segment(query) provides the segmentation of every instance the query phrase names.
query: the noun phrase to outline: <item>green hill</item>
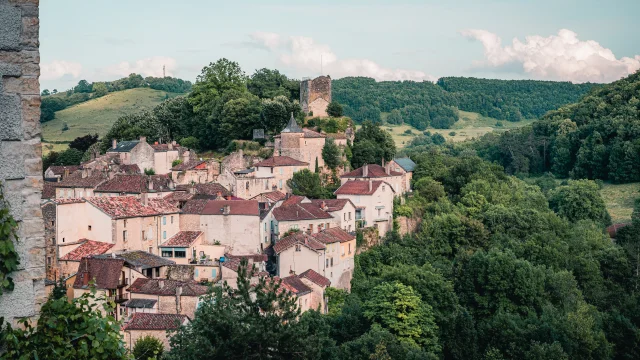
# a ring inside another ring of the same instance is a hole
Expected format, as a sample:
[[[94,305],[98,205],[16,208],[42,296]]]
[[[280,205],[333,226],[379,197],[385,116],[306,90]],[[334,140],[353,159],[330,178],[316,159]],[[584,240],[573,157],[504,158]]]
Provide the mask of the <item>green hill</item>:
[[[84,102],[56,112],[55,119],[41,124],[43,140],[45,142],[55,142],[70,141],[79,136],[96,133],[102,136],[108,131],[113,123],[121,116],[145,110],[150,110],[167,98],[183,95],[147,88],[135,88],[110,93],[102,97]],[[68,130],[62,131],[63,126],[66,122]]]

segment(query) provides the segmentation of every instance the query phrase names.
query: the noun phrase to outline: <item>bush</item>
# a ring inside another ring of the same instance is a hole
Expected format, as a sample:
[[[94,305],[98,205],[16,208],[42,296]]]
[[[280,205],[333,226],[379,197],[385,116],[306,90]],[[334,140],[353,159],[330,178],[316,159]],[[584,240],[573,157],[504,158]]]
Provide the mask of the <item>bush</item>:
[[[64,122],[61,130],[64,132],[65,131],[69,130],[68,124],[65,122]]]
[[[413,133],[411,129],[408,129],[404,131],[404,135],[412,135]]]
[[[158,339],[152,336],[148,335],[137,340],[134,346],[133,351],[134,358],[137,360],[160,359],[162,355],[164,348],[162,342]]]
[[[177,160],[173,160],[172,163],[172,167],[174,167],[178,165],[183,163],[183,161],[179,159],[175,159]]]
[[[502,122],[501,121],[497,121],[495,125],[497,127],[502,127],[504,126]]]
[[[451,136],[455,136],[456,134],[456,132],[454,131],[452,131],[447,135]]]
[[[260,138],[253,140],[258,143],[259,144],[261,145],[259,146],[265,146],[265,145],[267,141],[267,139],[263,138]]]
[[[144,170],[144,174],[147,175],[155,175],[155,170],[151,168],[145,168]]]
[[[341,117],[343,113],[343,109],[341,105],[337,102],[333,101],[327,105],[327,114],[332,117]]]
[[[181,146],[197,151],[200,147],[198,138],[191,136],[181,139],[179,142]]]

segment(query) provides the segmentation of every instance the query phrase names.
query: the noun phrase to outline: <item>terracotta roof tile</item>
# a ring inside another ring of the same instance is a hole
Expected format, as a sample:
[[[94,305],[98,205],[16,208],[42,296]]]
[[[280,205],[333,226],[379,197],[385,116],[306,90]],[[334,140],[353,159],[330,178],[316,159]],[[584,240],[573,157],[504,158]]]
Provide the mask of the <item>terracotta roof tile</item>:
[[[325,244],[333,243],[338,242],[346,242],[350,241],[355,240],[355,236],[348,233],[342,229],[338,227],[326,229],[312,235],[315,239]]]
[[[292,234],[277,241],[273,248],[276,254],[278,254],[295,245],[299,245],[304,246],[314,251],[321,250],[325,249],[327,247],[324,244],[318,241],[314,238],[306,234],[299,232]]]
[[[306,199],[306,197],[297,195],[292,195],[284,201],[283,202],[281,205],[282,206],[287,206],[301,203],[302,202]]]
[[[73,287],[77,289],[85,289],[89,287],[88,283],[93,280],[95,280],[95,285],[97,289],[116,289],[118,284],[125,261],[122,259],[85,257],[80,260],[80,264],[78,270]]]
[[[65,178],[61,181],[57,183],[57,187],[74,188],[94,188],[100,184],[107,180],[107,176],[100,172],[95,172],[91,175],[83,178],[83,170],[78,170]]]
[[[380,185],[386,184],[391,191],[395,192],[390,184],[384,181],[377,180],[365,181],[353,180],[349,180],[333,193],[339,195],[371,195],[375,193]],[[371,189],[369,189],[369,182],[371,182]]]
[[[148,192],[148,180],[146,175],[116,175],[111,179],[97,186],[94,192],[107,192],[130,193],[140,194],[138,193]]]
[[[263,193],[256,196],[250,199],[251,200],[255,200],[259,202],[276,202],[282,200],[286,198],[285,194],[279,191],[273,191],[271,192]]]
[[[171,170],[174,171],[183,171],[195,169],[206,170],[206,165],[206,161],[202,161],[198,160],[199,161],[194,161],[184,162],[172,167]],[[205,166],[200,166],[204,164]]]
[[[300,203],[292,205],[286,206],[281,206],[274,209],[273,212],[274,217],[279,221],[296,221],[303,220],[326,219],[331,219],[332,215],[322,210],[311,203]]]
[[[189,200],[185,205],[182,210],[184,213],[206,215],[225,215],[224,212],[225,207],[228,206],[229,211],[228,215],[236,215],[259,216],[259,207],[257,201],[249,200]]]
[[[119,196],[117,197],[93,197],[85,199],[91,204],[113,218],[143,217],[146,216],[155,216],[167,214],[180,213],[179,209],[163,199],[148,199],[145,206],[140,199],[130,196]]]
[[[174,151],[178,151],[180,147],[180,145],[174,144],[176,145],[171,144],[150,144],[152,148],[153,148],[155,152],[161,152]],[[170,150],[169,146],[171,145],[172,148]]]
[[[83,243],[73,250],[59,259],[62,261],[79,261],[83,258],[93,255],[99,255],[105,253],[112,248],[115,244],[85,239],[79,240]]]
[[[299,278],[305,278],[318,285],[322,287],[326,287],[330,286],[331,282],[330,280],[322,275],[311,269],[308,269],[308,270],[298,275]]]
[[[323,138],[327,137],[325,135],[318,132],[314,131],[310,129],[304,128],[303,130],[305,139],[306,138]]]
[[[68,170],[70,174],[74,172],[80,168],[80,166],[51,166],[46,170],[50,170],[56,175],[64,175],[66,169],[67,170]]]
[[[163,247],[187,247],[191,245],[202,233],[201,231],[180,231],[175,235],[170,238],[159,246]]]
[[[209,288],[194,281],[182,281],[166,279],[156,279],[138,278],[129,286],[128,291],[134,293],[164,296],[175,296],[176,294],[177,288],[182,287],[182,291],[181,296],[200,296],[206,294]]]
[[[274,156],[264,160],[257,163],[253,164],[254,167],[268,167],[289,166],[308,166],[310,163],[300,161],[287,156]]]
[[[119,166],[119,170],[123,173],[128,175],[132,175],[141,174],[141,170],[137,164],[123,164]]]
[[[402,173],[390,170],[390,174],[385,173],[385,168],[380,165],[374,164],[368,164],[356,169],[341,175],[341,178],[354,178],[365,177],[363,174],[363,169],[366,165],[367,169],[367,174],[366,178],[390,177],[391,176],[402,176]]]
[[[190,320],[188,316],[179,314],[168,314],[148,313],[136,312],[127,323],[125,323],[122,329],[126,331],[137,330],[170,330],[178,328]]]
[[[268,260],[267,255],[263,254],[251,254],[243,255],[231,254],[227,253],[226,255],[225,253],[225,257],[231,259],[241,259],[245,258],[254,262],[254,263],[261,262],[265,262]]]
[[[213,195],[217,196],[219,193],[223,196],[229,196],[233,194],[219,183],[207,183],[205,184],[197,184],[193,185],[185,184],[177,185],[176,188],[177,191],[181,191],[192,192],[196,194],[203,195]]]
[[[144,269],[166,266],[172,265],[176,262],[150,253],[145,251],[137,250],[135,251],[129,251],[117,254],[115,257],[119,259],[123,259],[129,264],[134,267]],[[107,254],[103,255],[93,256],[96,258],[101,258],[112,257],[112,254]]]
[[[44,199],[54,199],[56,195],[56,192],[57,182],[51,182],[45,181],[43,185],[43,189],[41,198]]]
[[[311,203],[320,208],[325,207],[325,211],[330,212],[342,210],[347,204],[352,202],[348,199],[312,199]]]
[[[301,279],[294,275],[282,278],[282,284],[290,291],[297,296],[301,296],[312,292],[312,289],[305,284]]]
[[[81,198],[69,198],[71,199],[59,198],[61,199],[57,199],[53,200],[56,204],[61,205],[78,203],[82,203],[86,202],[85,199]]]

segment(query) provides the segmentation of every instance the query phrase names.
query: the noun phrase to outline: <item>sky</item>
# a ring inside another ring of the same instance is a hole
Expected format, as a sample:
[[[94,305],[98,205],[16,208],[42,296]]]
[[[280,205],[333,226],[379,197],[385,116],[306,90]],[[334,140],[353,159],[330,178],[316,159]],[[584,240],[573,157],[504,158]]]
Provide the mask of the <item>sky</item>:
[[[434,81],[443,76],[465,76],[506,79],[527,79],[601,83],[614,81],[640,69],[640,23],[636,20],[640,11],[640,0],[537,0],[526,1],[508,0],[390,1],[366,0],[283,1],[115,0],[106,1],[66,0],[40,1],[41,89],[67,90],[83,78],[91,82],[115,80],[133,72],[148,76],[162,76],[164,65],[167,75],[194,81],[204,66],[223,57],[238,62],[248,76],[260,68],[277,69],[292,78],[313,77],[329,74],[333,79],[348,76],[368,76],[380,81],[389,80]]]

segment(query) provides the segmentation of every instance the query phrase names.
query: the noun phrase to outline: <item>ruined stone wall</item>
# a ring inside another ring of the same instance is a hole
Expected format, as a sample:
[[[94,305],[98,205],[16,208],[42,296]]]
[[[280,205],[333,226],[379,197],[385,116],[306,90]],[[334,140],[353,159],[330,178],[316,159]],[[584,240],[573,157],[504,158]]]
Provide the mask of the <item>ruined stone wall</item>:
[[[130,151],[130,157],[129,164],[137,164],[143,174],[145,169],[152,169],[156,170],[155,163],[155,154],[154,150],[146,141],[142,141]],[[165,171],[161,173],[157,172],[159,174],[163,174],[167,172],[164,168],[158,170]],[[170,168],[171,163],[169,163]]]
[[[326,109],[326,105],[331,102],[332,95],[331,92],[331,78],[328,76],[321,76],[311,80],[304,80],[301,82],[300,95],[300,102],[303,112],[308,113],[309,111],[313,111],[313,116],[317,116],[324,117],[328,116]]]
[[[56,231],[55,223],[56,217],[56,204],[52,202],[46,202],[42,207],[42,211],[45,229],[45,254],[46,278],[52,280],[56,280],[60,275],[58,264],[57,247],[55,239]]]
[[[0,316],[13,323],[20,318],[37,316],[41,305],[47,299],[44,286],[45,268],[45,248],[44,227],[40,202],[43,183],[40,136],[39,40],[38,0],[0,0],[0,180],[3,184],[5,197],[9,204],[13,217],[19,222],[17,248],[20,260],[19,270],[11,274],[15,285],[14,290],[5,292],[0,298]]]

